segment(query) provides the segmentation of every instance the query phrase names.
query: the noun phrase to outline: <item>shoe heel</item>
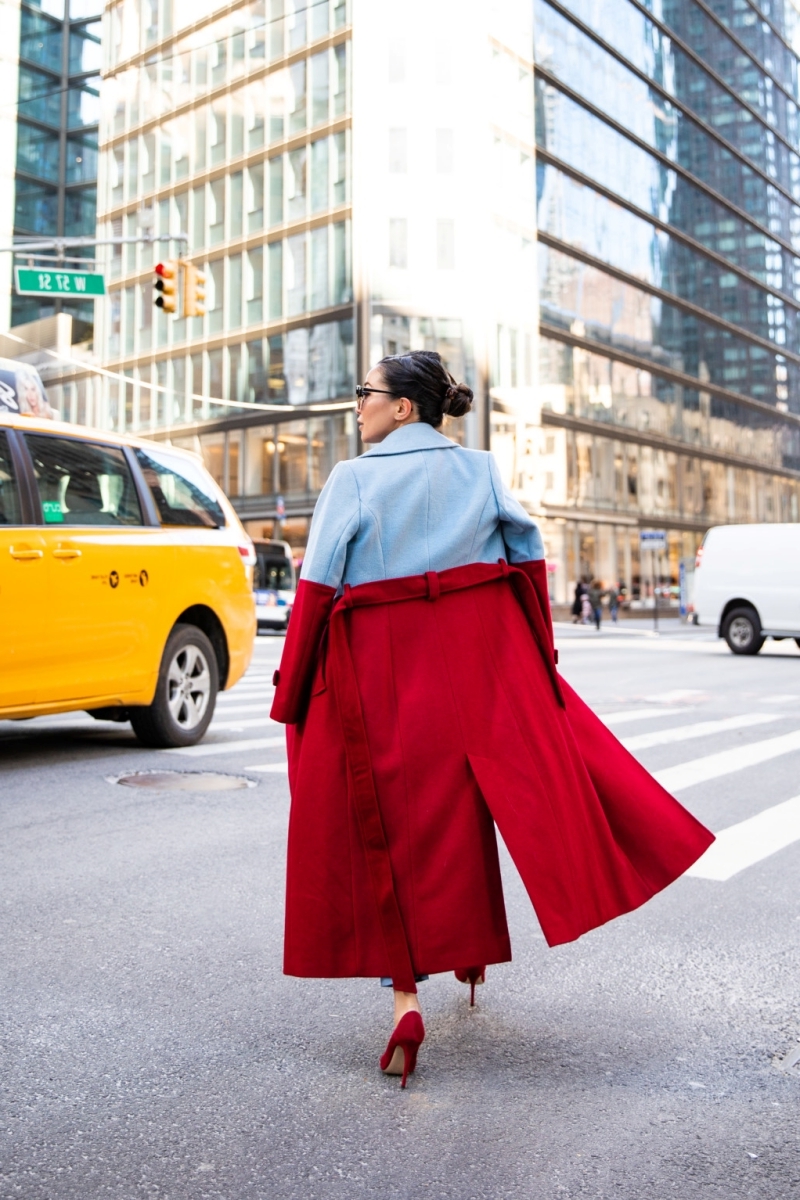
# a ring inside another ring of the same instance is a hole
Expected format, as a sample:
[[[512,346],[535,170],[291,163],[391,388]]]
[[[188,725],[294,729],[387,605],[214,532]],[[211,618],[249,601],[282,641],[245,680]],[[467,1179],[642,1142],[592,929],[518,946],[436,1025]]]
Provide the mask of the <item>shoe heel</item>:
[[[475,989],[476,985],[485,983],[486,966],[479,966],[455,970],[456,979],[463,983],[469,983],[470,987],[470,1006],[475,1007]]]
[[[413,1011],[405,1014],[396,1027],[390,1039],[385,1052],[380,1061],[381,1070],[385,1073],[396,1074],[400,1072],[390,1070],[396,1049],[403,1050],[403,1064],[401,1088],[406,1088],[408,1075],[413,1073],[416,1066],[418,1050],[425,1036],[424,1026],[420,1013]]]

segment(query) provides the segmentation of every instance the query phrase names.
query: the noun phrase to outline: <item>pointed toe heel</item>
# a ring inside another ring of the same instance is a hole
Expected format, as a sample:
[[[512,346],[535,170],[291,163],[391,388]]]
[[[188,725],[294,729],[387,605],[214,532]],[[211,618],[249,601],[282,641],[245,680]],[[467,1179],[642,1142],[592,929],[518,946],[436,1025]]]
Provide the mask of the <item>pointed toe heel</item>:
[[[455,970],[455,976],[459,982],[470,984],[470,1007],[475,1006],[475,986],[485,983],[486,965],[482,966],[472,967]]]
[[[425,1037],[424,1025],[420,1012],[412,1011],[405,1014],[398,1023],[391,1036],[386,1050],[380,1060],[380,1068],[385,1074],[398,1075],[402,1074],[401,1087],[405,1089],[408,1075],[413,1073],[416,1065],[418,1049]]]

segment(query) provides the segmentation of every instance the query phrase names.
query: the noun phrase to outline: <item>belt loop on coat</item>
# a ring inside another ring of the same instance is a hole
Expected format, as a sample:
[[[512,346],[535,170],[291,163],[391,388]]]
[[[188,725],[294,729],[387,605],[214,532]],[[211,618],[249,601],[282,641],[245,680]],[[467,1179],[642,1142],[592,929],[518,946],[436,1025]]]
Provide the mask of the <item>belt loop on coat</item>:
[[[509,578],[509,566],[507,560],[504,558],[499,558],[498,563],[501,568],[503,578]]]
[[[345,583],[343,590],[343,596],[345,607],[349,609],[353,609],[353,603],[351,593],[351,585]]]
[[[439,598],[440,592],[440,584],[437,572],[430,571],[425,573],[427,585],[427,599],[431,601],[435,601]]]

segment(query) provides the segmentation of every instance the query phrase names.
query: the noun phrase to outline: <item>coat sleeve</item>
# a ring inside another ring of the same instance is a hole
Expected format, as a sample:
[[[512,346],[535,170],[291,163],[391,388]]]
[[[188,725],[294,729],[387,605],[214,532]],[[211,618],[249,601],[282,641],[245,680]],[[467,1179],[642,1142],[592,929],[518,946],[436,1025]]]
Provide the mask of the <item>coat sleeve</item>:
[[[321,642],[332,610],[336,594],[336,589],[301,579],[293,608],[279,669],[274,672],[273,681],[276,689],[270,715],[272,719],[285,724],[296,724],[302,719],[307,706]]]
[[[502,536],[509,553],[509,562],[515,564],[544,559],[544,546],[538,526],[503,484],[498,465],[493,455],[489,454],[489,466],[492,486],[497,504],[499,522]]]
[[[313,516],[309,540],[279,669],[274,676],[276,690],[271,712],[272,719],[288,724],[295,724],[302,720],[308,701],[322,640],[344,572],[348,545],[358,530],[360,512],[358,491],[352,470],[347,462],[340,462],[334,469],[321,493]]]

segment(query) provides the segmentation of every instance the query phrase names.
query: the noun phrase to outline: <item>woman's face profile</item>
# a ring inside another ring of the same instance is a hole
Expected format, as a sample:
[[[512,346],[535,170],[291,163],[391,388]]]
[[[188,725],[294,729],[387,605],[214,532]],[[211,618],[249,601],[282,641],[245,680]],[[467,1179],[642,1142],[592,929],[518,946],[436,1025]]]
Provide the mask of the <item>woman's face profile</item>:
[[[365,383],[365,388],[370,390],[359,402],[357,421],[362,440],[366,444],[379,444],[399,426],[419,420],[418,415],[411,401],[388,393],[388,385],[380,368],[374,368],[368,373]]]

